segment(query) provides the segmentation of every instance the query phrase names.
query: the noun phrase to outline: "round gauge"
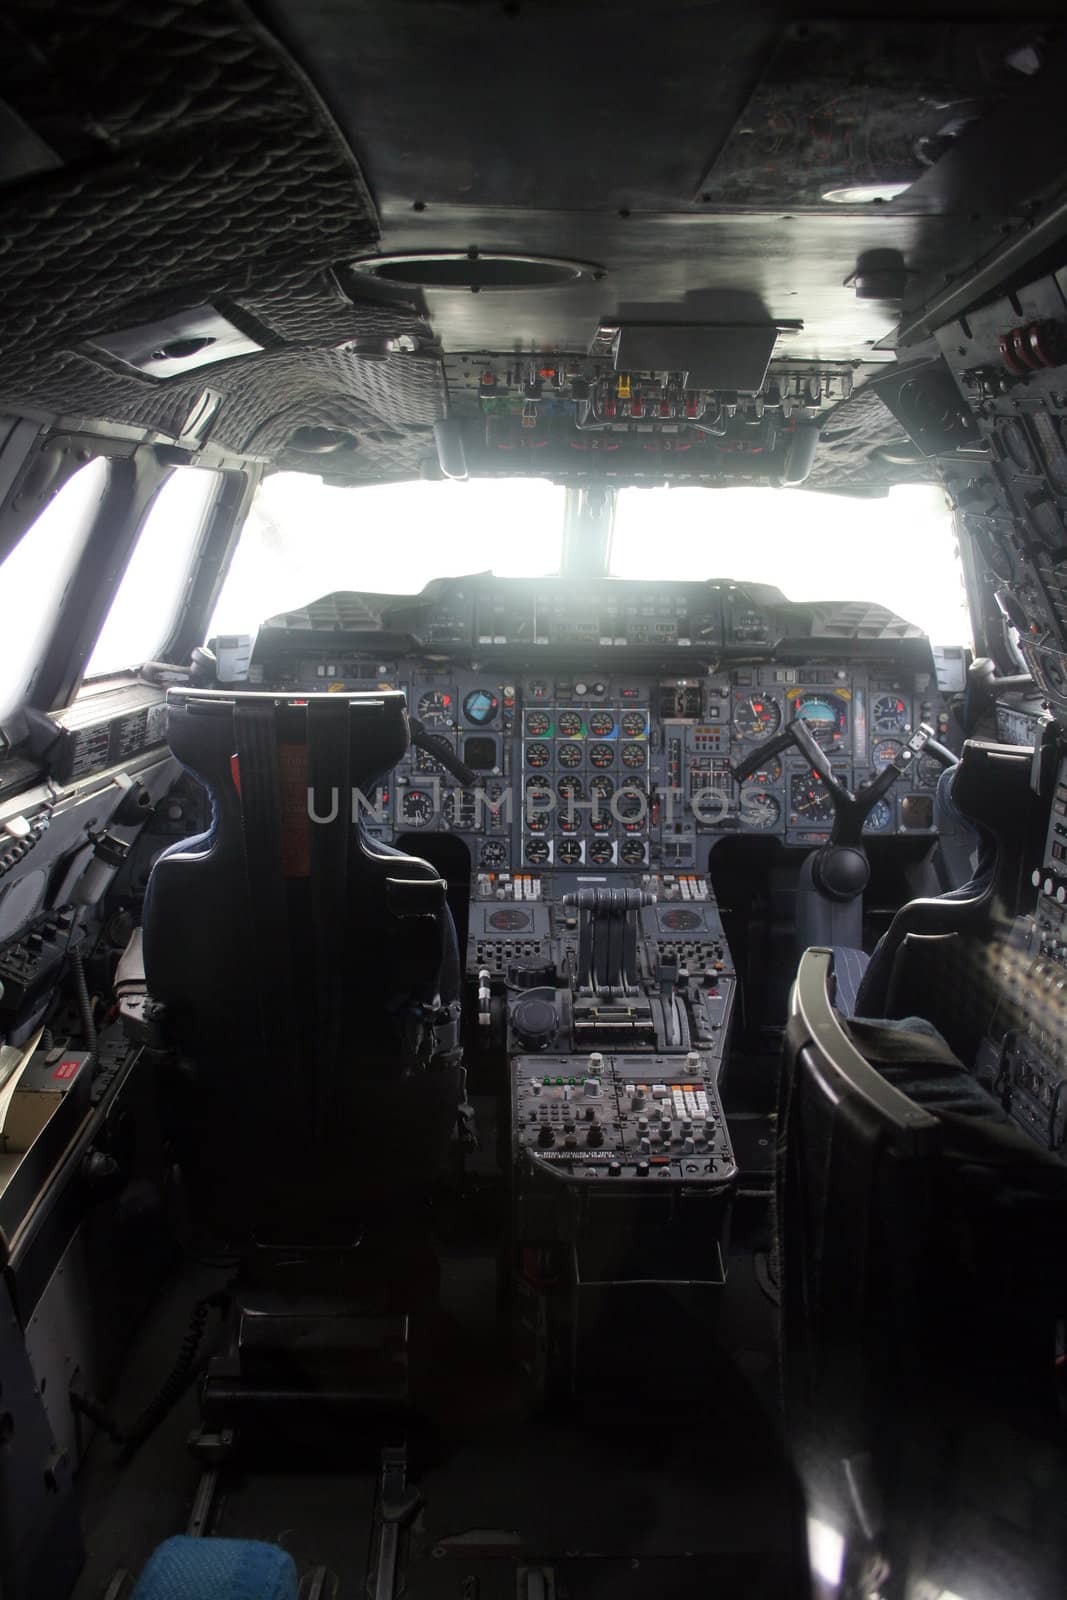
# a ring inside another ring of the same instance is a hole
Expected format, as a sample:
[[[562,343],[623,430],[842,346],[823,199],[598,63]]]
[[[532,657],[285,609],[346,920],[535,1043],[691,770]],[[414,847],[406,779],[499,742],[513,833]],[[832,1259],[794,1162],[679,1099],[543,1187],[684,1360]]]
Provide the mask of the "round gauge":
[[[782,723],[782,714],[780,706],[773,698],[756,693],[737,699],[734,710],[734,727],[740,737],[757,741],[769,738],[777,732]]]
[[[876,801],[864,822],[864,831],[871,832],[878,832],[883,831],[892,825],[894,818],[894,810],[890,801],[883,797]]]
[[[872,724],[875,731],[881,733],[889,733],[906,730],[908,724],[908,710],[906,702],[897,695],[882,695],[875,700],[872,710]]]
[[[518,931],[529,928],[532,920],[531,913],[517,908],[503,908],[491,912],[487,919],[489,926],[498,931]]]
[[[427,750],[417,746],[414,753],[415,757],[414,764],[415,770],[420,773],[440,773],[445,770],[437,759]],[[438,733],[432,733],[428,735],[430,743],[440,746],[449,751],[454,749],[453,742],[443,735]]]
[[[801,693],[796,700],[796,709],[808,726],[818,743],[825,748],[836,748],[843,743],[848,727],[848,715],[847,704],[835,695],[816,692]]]
[[[627,823],[643,820],[647,813],[648,808],[646,796],[642,790],[628,786],[623,786],[618,791],[615,802],[615,809],[620,821]]]
[[[589,860],[596,865],[606,865],[611,863],[613,859],[613,846],[611,840],[601,839],[595,839],[590,842],[589,849]]]
[[[584,796],[584,789],[581,779],[575,776],[565,776],[557,782],[557,793],[561,802],[565,805],[581,800]]]
[[[901,754],[903,747],[900,742],[892,739],[880,739],[872,746],[871,757],[872,763],[877,771],[881,771],[891,763],[896,761]]]
[[[647,747],[641,743],[624,743],[621,750],[621,758],[624,766],[631,769],[642,768],[646,763],[646,755]]]
[[[454,722],[452,695],[446,690],[432,690],[423,694],[418,701],[418,718],[427,726],[451,726]]]
[[[746,778],[746,785],[750,784],[765,787],[777,784],[782,778],[782,764],[777,758],[773,758]]]
[[[464,715],[469,722],[477,726],[483,726],[492,722],[498,714],[500,703],[498,696],[489,689],[477,688],[465,695],[462,703]]]
[[[401,814],[403,821],[414,827],[422,827],[431,821],[434,813],[434,804],[432,796],[423,790],[413,788],[405,790],[401,803]]]
[[[637,739],[643,738],[647,731],[646,714],[641,711],[628,711],[621,717],[621,729],[626,738]]]
[[[589,748],[589,758],[591,765],[595,768],[602,769],[610,767],[614,761],[614,750],[611,745],[603,743],[594,743]]]
[[[613,733],[615,726],[615,720],[612,713],[604,710],[590,712],[588,719],[588,730],[591,735],[597,738],[606,738]]]
[[[575,809],[568,808],[560,812],[558,816],[558,826],[562,833],[572,835],[578,833],[581,827],[581,813]]]
[[[532,832],[543,832],[547,830],[553,798],[553,793],[546,779],[527,779],[525,794],[525,817],[526,825]]]
[[[564,839],[559,842],[556,852],[557,863],[564,866],[571,866],[579,864],[582,858],[582,848],[579,841],[572,839]]]
[[[941,775],[944,770],[940,762],[931,757],[921,757],[916,764],[915,771],[916,782],[924,787],[932,788],[937,786]]]
[[[566,769],[573,769],[581,765],[582,757],[582,748],[579,744],[572,742],[563,742],[557,745],[557,761],[559,766]]]
[[[442,819],[448,827],[460,829],[473,829],[475,825],[475,797],[456,790],[448,790],[442,800]]]
[[[701,913],[689,909],[671,908],[660,913],[660,923],[665,930],[678,931],[686,931],[703,926],[703,917]]]
[[[755,829],[767,830],[775,827],[781,818],[781,805],[776,796],[758,789],[743,792],[741,800],[742,819]]]
[[[534,838],[528,841],[525,848],[526,861],[533,865],[543,865],[549,861],[551,853],[548,841]]]
[[[645,846],[642,840],[634,838],[626,838],[620,845],[620,858],[623,863],[631,866],[642,865],[645,860]]]
[[[829,793],[817,775],[813,773],[793,775],[790,786],[790,809],[794,821],[811,825],[821,825],[831,823],[833,816],[833,804]]]
[[[547,766],[551,758],[551,754],[548,744],[538,741],[527,744],[525,751],[526,764],[531,768],[539,769]]]
[[[504,866],[509,858],[505,843],[500,840],[488,840],[481,846],[480,857],[480,866],[488,868],[495,868]]]
[[[590,781],[590,790],[591,796],[604,803],[610,801],[615,789],[614,782],[609,776],[602,774],[597,774]]]
[[[557,719],[557,732],[560,737],[572,739],[582,736],[583,728],[581,714],[575,711],[561,711]]]
[[[541,739],[550,734],[552,725],[550,716],[544,710],[531,710],[526,713],[525,722],[525,729],[527,736],[537,739]]]

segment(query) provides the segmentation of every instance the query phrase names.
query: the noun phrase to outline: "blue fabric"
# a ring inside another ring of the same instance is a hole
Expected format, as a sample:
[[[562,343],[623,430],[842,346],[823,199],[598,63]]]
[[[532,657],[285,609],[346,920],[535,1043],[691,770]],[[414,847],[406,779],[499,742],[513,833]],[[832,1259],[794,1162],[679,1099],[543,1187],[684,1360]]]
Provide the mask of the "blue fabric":
[[[152,1555],[137,1584],[131,1600],[297,1600],[298,1578],[291,1556],[276,1546],[254,1541],[176,1536],[163,1543]]]
[[[844,1015],[849,1016],[854,1014],[858,992],[871,958],[862,950],[839,946],[833,948],[833,970],[835,982],[834,1007]]]

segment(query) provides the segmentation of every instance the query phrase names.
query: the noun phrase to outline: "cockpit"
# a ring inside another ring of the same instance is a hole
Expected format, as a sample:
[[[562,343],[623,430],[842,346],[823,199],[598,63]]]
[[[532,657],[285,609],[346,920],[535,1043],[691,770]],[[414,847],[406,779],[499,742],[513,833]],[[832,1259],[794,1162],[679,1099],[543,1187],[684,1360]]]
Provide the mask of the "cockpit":
[[[173,10],[18,4],[0,77],[0,212],[0,1178],[0,1588],[5,1600],[482,1600],[729,1593],[758,1600],[1046,1600],[1062,1587],[1067,1396],[1067,325],[1056,21],[736,17],[728,40],[707,8],[452,7],[192,0]]]

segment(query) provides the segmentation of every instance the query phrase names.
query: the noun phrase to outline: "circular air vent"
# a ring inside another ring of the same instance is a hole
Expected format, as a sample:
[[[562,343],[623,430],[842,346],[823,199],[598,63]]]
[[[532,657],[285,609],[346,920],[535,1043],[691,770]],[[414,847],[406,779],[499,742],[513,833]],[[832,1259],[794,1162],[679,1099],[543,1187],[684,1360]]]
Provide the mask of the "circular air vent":
[[[566,287],[604,277],[604,269],[589,263],[525,255],[481,252],[473,248],[465,251],[431,251],[409,254],[391,254],[360,258],[349,263],[351,270],[372,276],[382,281],[413,288],[446,289],[474,291],[534,290]]]

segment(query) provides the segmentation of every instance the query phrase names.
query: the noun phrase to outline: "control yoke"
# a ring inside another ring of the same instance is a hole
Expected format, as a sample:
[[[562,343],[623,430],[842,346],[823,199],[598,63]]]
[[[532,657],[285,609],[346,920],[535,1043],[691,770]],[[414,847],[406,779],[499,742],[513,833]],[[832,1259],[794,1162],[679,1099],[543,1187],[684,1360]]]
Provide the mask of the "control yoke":
[[[478,774],[458,757],[446,740],[429,732],[419,720],[409,715],[410,742],[434,758],[466,788],[475,788],[479,781]]]
[[[772,757],[791,747],[798,749],[824,784],[831,798],[834,812],[830,843],[836,845],[858,845],[861,841],[863,825],[873,807],[920,754],[929,754],[947,767],[957,765],[957,755],[935,738],[933,729],[924,723],[906,742],[899,757],[889,763],[872,779],[853,793],[833,772],[829,755],[818,743],[802,716],[796,716],[780,733],[761,745],[733,770],[734,779],[741,784]]]

